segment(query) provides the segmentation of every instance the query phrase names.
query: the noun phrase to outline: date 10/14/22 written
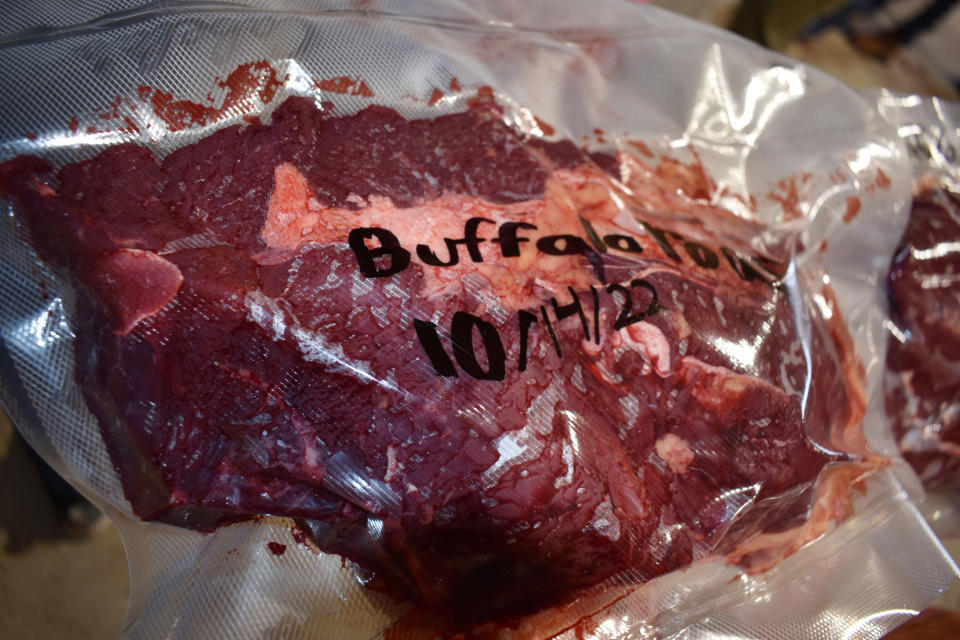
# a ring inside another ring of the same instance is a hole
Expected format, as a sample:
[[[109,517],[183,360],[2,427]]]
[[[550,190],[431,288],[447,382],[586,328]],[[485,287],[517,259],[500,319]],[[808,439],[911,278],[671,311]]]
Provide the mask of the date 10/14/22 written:
[[[467,312],[459,311],[453,315],[449,332],[454,358],[461,369],[473,378],[488,380],[503,380],[506,374],[506,356],[502,340],[494,324]],[[549,300],[555,320],[551,321],[547,305],[540,305],[538,314],[524,309],[517,312],[520,341],[517,370],[526,370],[529,332],[531,327],[542,319],[551,339],[557,357],[563,357],[563,352],[553,327],[554,321],[561,321],[575,315],[579,317],[585,340],[591,340],[590,324],[579,297],[573,287],[568,287],[572,302],[561,305],[555,297]],[[630,282],[630,287],[649,292],[649,302],[639,311],[635,310],[631,288],[616,283],[608,285],[605,291],[611,295],[618,293],[622,295],[620,311],[612,327],[617,330],[641,321],[662,309],[655,288],[647,280],[635,279]],[[414,324],[417,336],[437,374],[442,376],[457,377],[457,370],[443,344],[436,323],[415,319]],[[591,285],[593,337],[594,343],[600,345],[600,290]],[[485,349],[487,368],[482,367],[474,347],[473,334],[475,328]]]

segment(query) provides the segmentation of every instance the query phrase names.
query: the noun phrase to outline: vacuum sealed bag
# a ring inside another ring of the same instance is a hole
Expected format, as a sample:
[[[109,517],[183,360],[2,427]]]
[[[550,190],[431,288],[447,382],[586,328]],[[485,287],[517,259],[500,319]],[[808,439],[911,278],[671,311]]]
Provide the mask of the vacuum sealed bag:
[[[914,613],[958,575],[894,474],[880,385],[886,356],[884,278],[910,204],[910,166],[902,140],[867,102],[829,77],[706,26],[632,3],[587,3],[444,2],[104,4],[90,21],[71,24],[37,7],[38,27],[8,32],[0,42],[6,119],[0,124],[0,194],[10,203],[2,238],[3,403],[32,445],[114,518],[124,538],[134,583],[125,637],[522,638],[745,637],[874,638]]]
[[[956,154],[960,153],[960,105],[934,98],[883,92],[876,97],[880,112],[895,126],[909,146],[914,174],[914,194],[908,224],[891,260],[888,284],[891,308],[890,331],[885,382],[887,410],[893,422],[894,431],[905,456],[930,492],[925,510],[937,528],[947,533],[960,533],[960,369],[960,163]]]

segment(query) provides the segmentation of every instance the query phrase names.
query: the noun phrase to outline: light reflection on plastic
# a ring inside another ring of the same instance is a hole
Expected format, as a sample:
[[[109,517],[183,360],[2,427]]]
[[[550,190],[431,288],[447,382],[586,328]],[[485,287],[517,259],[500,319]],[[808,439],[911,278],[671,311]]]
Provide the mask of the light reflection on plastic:
[[[812,374],[812,358],[810,348],[812,331],[809,318],[805,312],[806,310],[802,297],[796,270],[796,264],[791,261],[783,280],[793,314],[796,330],[804,357],[805,372],[804,379],[804,386],[801,399],[801,420],[805,420],[810,390]]]
[[[62,338],[66,328],[66,334],[70,334],[69,330],[62,321],[62,302],[59,298],[50,301],[44,309],[28,322],[24,328],[24,332],[31,337],[30,344],[40,349],[45,349]]]
[[[492,472],[509,461],[519,457],[526,450],[526,446],[519,443],[516,433],[508,432],[496,440],[496,446],[500,457],[491,470]]]
[[[718,336],[712,337],[711,341],[715,348],[749,372],[755,374],[757,354],[760,348],[769,335],[773,325],[773,316],[771,315],[761,326],[752,340],[743,339],[735,341]]]
[[[914,124],[909,124],[898,127],[897,131],[900,138],[905,139],[915,136],[919,136],[923,134],[923,129],[920,125]]]
[[[942,433],[943,428],[942,424],[937,422],[933,422],[925,425],[921,430],[922,433],[925,438],[938,439]]]
[[[284,81],[285,88],[291,93],[305,95],[316,92],[316,88],[313,80],[311,77],[296,60],[287,60],[285,72],[286,77]],[[322,94],[316,97],[322,98]]]
[[[747,508],[753,503],[760,491],[761,487],[760,482],[750,485],[727,490],[720,493],[714,500],[723,503],[727,510],[726,517],[729,521],[735,520],[741,511]],[[733,512],[729,513],[732,506],[734,508]]]
[[[726,99],[725,83],[723,75],[721,57],[718,46],[714,45],[712,49],[712,61],[704,64],[703,76],[699,84],[700,89],[698,97],[694,103],[694,108],[691,114],[690,124],[687,129],[689,131],[699,129],[709,129],[708,122],[710,112],[716,110],[718,116],[723,114],[723,106],[715,95],[720,93]],[[718,137],[727,133],[713,132]]]
[[[831,306],[823,295],[817,294],[811,297],[817,305],[821,314],[825,320],[831,319],[833,315],[833,311]]]
[[[513,466],[525,455],[528,459],[538,454],[540,449],[536,446],[537,442],[531,438],[529,433],[524,433],[526,428],[517,431],[505,432],[492,441],[499,455],[495,463],[483,472],[483,480],[489,487],[496,483],[504,472]]]
[[[563,410],[562,412],[569,422],[571,426],[568,430],[571,445],[575,456],[580,457],[581,454],[578,433],[578,429],[580,426],[581,418],[577,413],[567,410]]]
[[[524,106],[510,103],[510,107],[503,116],[503,120],[512,127],[526,133],[530,133],[541,136],[546,136],[546,134],[540,126],[531,110]],[[438,102],[445,104],[454,104],[458,99],[457,95],[440,97]],[[503,97],[498,97],[499,100],[503,100]]]
[[[712,50],[711,60],[705,64],[703,74],[699,83],[700,89],[687,131],[703,130],[715,137],[724,137],[734,133],[744,133],[744,139],[751,144],[763,132],[771,118],[782,110],[782,106],[805,95],[804,83],[801,74],[792,69],[779,65],[753,75],[742,92],[732,90],[724,75],[722,57],[719,46],[715,45]],[[733,96],[743,94],[743,104],[740,113],[734,112],[733,107],[737,104]]]
[[[616,191],[612,190],[607,190],[607,195],[614,204],[618,211],[622,211],[627,208],[627,204],[619,195]],[[630,182],[629,174],[625,182]]]
[[[919,95],[910,95],[906,96],[898,97],[897,102],[903,107],[915,107],[919,106],[924,98]],[[935,102],[938,99],[934,98]]]
[[[51,148],[64,147],[69,148],[84,145],[98,146],[123,143],[130,141],[130,135],[117,132],[99,132],[97,133],[85,133],[51,137],[43,139],[43,146],[46,148]]]
[[[381,540],[383,529],[383,523],[382,519],[374,517],[368,517],[367,524],[368,533],[373,540],[378,542]]]
[[[921,288],[926,290],[947,288],[952,286],[956,283],[960,282],[960,274],[955,274],[953,275],[932,275],[924,277],[921,283]]]
[[[306,361],[323,363],[342,367],[363,381],[371,382],[395,392],[410,395],[407,390],[399,388],[395,381],[377,376],[362,361],[350,359],[339,344],[330,345],[322,333],[310,331],[302,327],[295,320],[289,324],[286,314],[276,301],[259,292],[248,293],[244,300],[250,320],[268,331],[273,331],[274,340],[280,340],[288,330]]]
[[[362,471],[358,472],[356,461],[340,451],[327,460],[327,467],[330,472],[324,482],[325,487],[331,490],[335,493],[352,501],[362,504],[366,501],[372,501],[376,503],[375,507],[384,507],[389,513],[398,511],[402,503],[400,498],[391,486],[376,478],[366,477]]]
[[[764,73],[755,75],[750,79],[745,92],[744,110],[740,117],[731,114],[731,121],[735,129],[739,131],[748,128],[753,121],[757,105],[763,105],[756,116],[756,125],[751,128],[753,132],[748,138],[752,141],[762,132],[773,115],[780,112],[783,105],[804,95],[803,81],[795,71],[778,65]]]
[[[742,586],[744,599],[759,604],[772,601],[772,597],[770,584],[761,576],[750,576],[745,574],[741,574],[738,579]]]
[[[878,157],[890,157],[890,150],[883,146],[875,143],[871,143],[864,146],[857,151],[853,158],[848,161],[848,165],[855,174],[863,173],[874,165]]]
[[[932,101],[933,106],[938,118],[941,123],[947,123],[951,121],[951,117],[946,114],[943,108],[943,103],[941,99],[933,96]],[[913,96],[918,102],[919,105],[920,98],[919,96]]]
[[[495,418],[488,409],[494,403],[478,401],[468,406],[461,407],[456,409],[456,415],[468,422],[483,424],[496,423]],[[394,379],[390,383],[399,390],[399,387]]]
[[[814,215],[822,209],[826,203],[849,192],[849,186],[842,184],[836,184],[824,190],[813,202],[810,207],[811,216]]]
[[[757,351],[757,347],[749,341],[745,339],[734,341],[719,337],[714,337],[711,341],[716,348],[729,358],[744,368],[753,371],[755,366]]]
[[[684,529],[684,525],[679,524],[669,525],[665,525],[661,524],[658,528],[661,538],[662,543],[664,546],[668,545],[672,542],[675,535]]]
[[[911,255],[918,260],[926,260],[944,257],[953,252],[960,252],[960,242],[955,241],[951,242],[941,242],[929,249],[921,249],[911,248]]]
[[[608,639],[621,638],[630,631],[630,625],[628,616],[624,615],[618,618],[611,617],[598,624],[594,632],[590,637],[597,640]]]
[[[859,637],[872,638],[876,637],[894,626],[896,626],[889,621],[877,623],[885,618],[892,617],[902,618],[905,617],[914,617],[920,612],[912,609],[889,609],[862,618],[847,629],[842,637],[842,640],[853,640]],[[898,619],[897,624],[903,621]]]
[[[912,334],[908,331],[904,331],[894,323],[888,319],[884,320],[884,329],[891,333],[901,343],[905,344],[912,339]]]

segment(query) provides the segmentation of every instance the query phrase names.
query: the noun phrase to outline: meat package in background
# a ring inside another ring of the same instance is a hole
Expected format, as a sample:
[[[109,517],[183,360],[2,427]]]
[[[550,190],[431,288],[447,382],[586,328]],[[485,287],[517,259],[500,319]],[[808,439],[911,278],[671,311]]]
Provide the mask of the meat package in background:
[[[159,159],[147,148],[125,143],[59,169],[25,155],[0,165],[0,187],[41,258],[68,273],[77,290],[76,378],[95,417],[134,513],[143,519],[203,530],[262,515],[292,517],[323,551],[340,554],[374,575],[374,587],[446,613],[455,626],[508,620],[613,584],[639,583],[717,553],[756,570],[771,566],[847,514],[849,488],[869,467],[860,427],[863,399],[854,355],[835,312],[829,323],[806,295],[813,278],[795,269],[788,236],[777,255],[757,255],[750,242],[764,229],[709,203],[713,185],[700,166],[621,152],[586,154],[570,142],[541,139],[507,125],[502,107],[486,99],[459,113],[414,121],[377,105],[346,116],[294,96],[273,111],[270,120],[225,128]]]
[[[890,314],[884,386],[886,411],[899,449],[918,475],[924,486],[936,495],[927,497],[923,512],[943,536],[960,532],[960,374],[960,207],[958,171],[960,105],[936,98],[881,92],[873,97],[883,117],[896,126],[910,152],[914,192],[907,224],[891,257],[886,285]]]
[[[888,282],[891,310],[891,335],[887,353],[886,401],[902,451],[928,489],[955,493],[960,492],[960,199],[947,189],[925,188],[914,198],[908,225],[892,259]]]

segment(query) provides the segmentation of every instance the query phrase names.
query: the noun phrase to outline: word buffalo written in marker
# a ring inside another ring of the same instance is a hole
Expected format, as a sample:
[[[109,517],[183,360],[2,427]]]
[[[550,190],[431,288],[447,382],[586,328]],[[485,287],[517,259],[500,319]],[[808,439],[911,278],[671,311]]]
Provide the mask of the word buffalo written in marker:
[[[585,255],[597,252],[606,253],[612,250],[634,255],[644,253],[644,248],[636,238],[625,234],[607,234],[601,237],[587,220],[581,219],[587,238],[570,234],[548,235],[533,239],[519,235],[521,230],[535,231],[538,227],[530,223],[512,221],[499,224],[496,237],[488,241],[498,244],[503,258],[515,258],[520,256],[521,244],[533,242],[539,253],[552,256]],[[644,228],[665,256],[675,262],[684,262],[683,254],[699,267],[710,270],[718,269],[725,263],[744,281],[759,280],[775,286],[778,280],[777,270],[765,268],[779,266],[772,261],[762,258],[746,259],[725,246],[717,249],[687,239],[675,232],[655,227],[643,221]],[[406,269],[411,261],[411,251],[401,245],[398,238],[391,231],[378,227],[360,227],[349,232],[348,242],[355,255],[360,272],[367,278],[392,276]],[[460,263],[459,247],[464,246],[471,262],[484,262],[478,245],[489,240],[478,236],[480,224],[496,224],[492,219],[473,217],[466,221],[462,239],[443,238],[447,253],[445,257],[439,256],[435,250],[426,244],[418,244],[414,251],[421,262],[432,267],[451,267]],[[369,246],[367,242],[376,240],[380,246]]]

